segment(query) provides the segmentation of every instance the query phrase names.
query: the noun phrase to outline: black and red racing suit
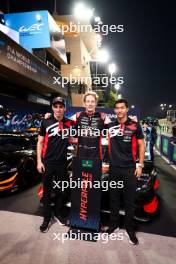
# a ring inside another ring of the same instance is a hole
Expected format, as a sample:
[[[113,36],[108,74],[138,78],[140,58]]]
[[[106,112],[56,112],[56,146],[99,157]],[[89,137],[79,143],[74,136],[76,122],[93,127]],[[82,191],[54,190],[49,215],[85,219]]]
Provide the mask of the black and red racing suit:
[[[76,113],[76,119],[75,123],[77,131],[78,143],[77,156],[80,157],[93,158],[102,159],[102,141],[101,143],[102,135],[102,131],[104,128],[104,122],[107,114],[96,112],[92,114],[88,114],[87,112]]]
[[[62,131],[68,129],[68,131],[71,125],[72,125],[71,121],[63,117],[63,119],[59,121],[52,116],[50,118],[42,120],[39,135],[44,137],[44,142],[42,152],[42,159],[45,167],[45,171],[43,175],[43,200],[44,208],[43,206],[44,211],[43,212],[44,218],[50,219],[52,215],[51,200],[51,196],[53,188],[53,180],[61,182],[67,180],[67,156],[68,136],[63,138],[62,137]],[[56,216],[59,216],[61,209],[63,205],[63,193],[61,188],[55,187],[55,197],[56,195],[55,203],[54,212]]]
[[[118,183],[119,181],[123,181],[123,190],[116,188],[110,188],[110,198],[111,214],[110,225],[115,226],[119,226],[119,221],[120,219],[119,212],[121,205],[121,198],[123,193],[124,206],[125,208],[125,226],[128,231],[134,231],[134,225],[133,221],[135,205],[134,204],[136,189],[136,175],[135,177],[136,160],[138,153],[138,140],[142,139],[144,138],[141,126],[129,118],[128,117],[125,123],[121,124],[117,121],[109,123],[109,145],[108,143],[110,158],[110,181],[114,181]]]

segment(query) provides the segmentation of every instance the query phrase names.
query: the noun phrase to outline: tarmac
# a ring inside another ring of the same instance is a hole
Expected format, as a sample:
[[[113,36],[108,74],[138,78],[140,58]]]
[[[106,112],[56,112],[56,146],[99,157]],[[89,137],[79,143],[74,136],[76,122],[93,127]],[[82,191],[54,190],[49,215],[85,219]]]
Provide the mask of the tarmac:
[[[139,232],[137,234],[140,244],[136,246],[129,244],[127,238],[123,229],[118,232],[115,240],[104,240],[103,234],[96,242],[81,240],[71,240],[68,236],[66,240],[61,239],[62,234],[66,235],[68,231],[68,227],[64,226],[60,226],[57,222],[54,222],[47,233],[41,233],[38,229],[42,221],[42,217],[40,216],[19,213],[4,211],[0,211],[1,226],[0,239],[0,263],[3,264],[15,263],[22,264],[49,264],[74,264],[78,263],[87,264],[104,263],[113,264],[154,264],[175,264],[176,254],[176,238]]]

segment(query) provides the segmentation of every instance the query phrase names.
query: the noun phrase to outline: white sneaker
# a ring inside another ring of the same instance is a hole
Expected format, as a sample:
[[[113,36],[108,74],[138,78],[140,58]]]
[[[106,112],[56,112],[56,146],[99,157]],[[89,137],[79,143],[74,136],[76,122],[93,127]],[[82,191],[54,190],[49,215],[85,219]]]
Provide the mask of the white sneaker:
[[[61,220],[60,218],[59,220],[59,217],[54,216],[54,218],[58,223],[59,225],[64,226],[65,225]]]
[[[138,245],[139,243],[139,242],[135,234],[135,232],[131,231],[132,232],[128,232],[126,231],[125,233],[128,238],[129,243],[133,245]]]

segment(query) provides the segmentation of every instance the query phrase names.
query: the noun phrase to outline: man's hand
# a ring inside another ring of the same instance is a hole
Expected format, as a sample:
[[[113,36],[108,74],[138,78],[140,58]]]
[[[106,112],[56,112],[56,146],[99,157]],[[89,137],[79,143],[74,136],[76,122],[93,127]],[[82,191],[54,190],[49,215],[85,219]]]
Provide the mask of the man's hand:
[[[45,167],[43,163],[42,162],[38,162],[37,165],[37,169],[39,173],[44,173],[45,171]]]
[[[132,121],[137,122],[138,122],[137,116],[134,116],[130,115],[129,117]]]
[[[106,115],[104,120],[104,124],[107,125],[111,122],[111,119]]]
[[[135,175],[137,178],[141,176],[142,174],[142,169],[143,168],[139,167],[137,169],[136,167],[135,174]]]
[[[45,119],[49,119],[51,117],[51,113],[46,113],[44,116]]]

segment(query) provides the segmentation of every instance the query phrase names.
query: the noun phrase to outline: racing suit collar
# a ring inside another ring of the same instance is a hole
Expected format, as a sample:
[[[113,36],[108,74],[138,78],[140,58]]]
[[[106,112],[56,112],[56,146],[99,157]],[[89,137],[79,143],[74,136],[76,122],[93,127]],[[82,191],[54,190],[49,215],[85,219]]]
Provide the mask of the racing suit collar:
[[[127,115],[127,120],[125,122],[121,123],[117,120],[119,119],[116,119],[116,121],[118,124],[127,125],[130,121],[131,120]]]
[[[63,122],[67,119],[63,116],[63,118],[59,120],[55,118],[54,114],[53,117],[57,122]]]
[[[88,115],[86,116],[93,116],[97,113],[95,111],[90,113],[86,111],[84,112]]]

